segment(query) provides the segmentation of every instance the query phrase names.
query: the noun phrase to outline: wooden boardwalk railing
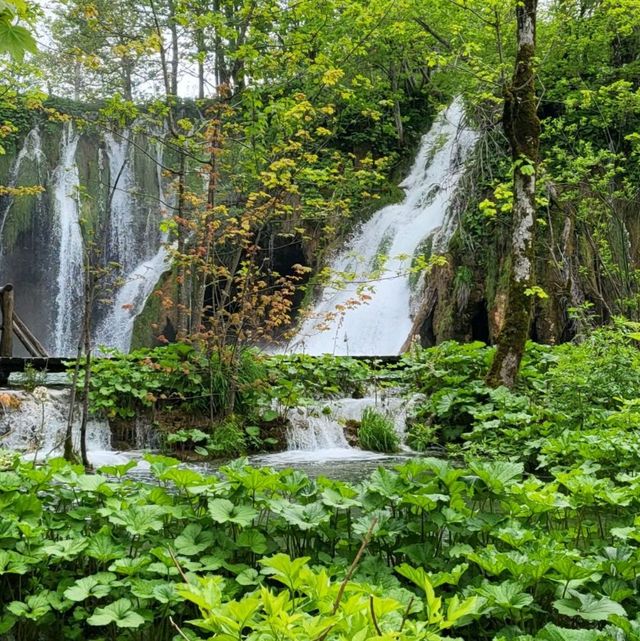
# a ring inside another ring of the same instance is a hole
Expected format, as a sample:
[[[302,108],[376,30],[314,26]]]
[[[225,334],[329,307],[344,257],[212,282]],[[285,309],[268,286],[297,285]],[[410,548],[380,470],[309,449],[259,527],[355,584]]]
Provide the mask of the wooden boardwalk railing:
[[[46,358],[48,354],[42,345],[25,324],[15,311],[14,287],[10,283],[0,288],[0,306],[2,313],[2,330],[0,338],[0,358],[9,358],[13,357],[13,338],[14,334],[32,357],[42,358]]]

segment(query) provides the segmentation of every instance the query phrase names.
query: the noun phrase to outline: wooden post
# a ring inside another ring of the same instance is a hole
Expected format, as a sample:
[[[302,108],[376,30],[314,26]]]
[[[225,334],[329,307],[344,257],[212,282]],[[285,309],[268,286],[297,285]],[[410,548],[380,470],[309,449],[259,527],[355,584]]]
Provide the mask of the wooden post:
[[[0,357],[11,357],[13,353],[13,327],[14,305],[14,292],[12,284],[6,284],[0,291],[0,304],[2,311],[2,334],[0,338]]]

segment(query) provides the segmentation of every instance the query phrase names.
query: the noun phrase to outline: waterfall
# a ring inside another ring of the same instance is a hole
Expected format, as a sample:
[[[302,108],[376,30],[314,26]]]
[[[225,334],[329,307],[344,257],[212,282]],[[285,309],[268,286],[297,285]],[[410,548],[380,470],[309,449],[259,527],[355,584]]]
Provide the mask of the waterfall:
[[[344,398],[314,403],[308,406],[291,409],[286,413],[289,424],[286,432],[287,450],[280,453],[261,456],[255,459],[259,464],[272,465],[325,462],[332,460],[361,460],[383,458],[387,455],[366,451],[350,446],[344,430],[350,422],[356,425],[361,421],[365,409],[370,408],[391,418],[402,443],[406,427],[407,401],[401,396],[390,391],[382,395],[374,394],[360,399]]]
[[[5,406],[0,414],[0,449],[4,448],[22,453],[26,459],[35,457],[39,461],[62,455],[64,439],[66,434],[71,394],[69,389],[46,388],[44,398],[26,391],[3,392]],[[111,445],[111,431],[107,419],[91,418],[87,423],[86,442],[89,461],[95,465],[124,463],[128,459],[113,451]],[[75,411],[72,426],[72,441],[77,452],[80,447],[80,407]]]
[[[400,185],[406,192],[403,202],[385,207],[379,211],[355,233],[345,248],[336,255],[330,265],[332,274],[345,275],[344,282],[326,285],[319,300],[301,326],[288,351],[316,354],[329,353],[341,355],[397,355],[412,329],[411,310],[411,260],[420,252],[425,240],[442,226],[464,169],[464,163],[478,136],[464,126],[464,111],[461,99],[457,99],[438,116],[431,129],[422,139],[417,156],[408,176]]]
[[[134,204],[132,195],[135,189],[135,179],[133,175],[132,160],[130,156],[130,133],[126,132],[121,137],[107,131],[104,136],[109,173],[108,201],[110,205],[109,230],[109,250],[110,258],[119,265],[119,270],[125,275],[131,270],[131,259],[135,260],[135,239],[132,234],[132,230],[134,219]]]
[[[94,342],[98,346],[105,346],[127,352],[130,347],[136,317],[142,310],[162,274],[169,268],[169,257],[167,251],[163,245],[153,257],[137,266],[131,273],[126,275],[124,284],[118,291],[108,314],[96,329]]]
[[[79,217],[79,173],[75,158],[79,137],[70,121],[64,124],[59,165],[54,171],[52,178],[53,207],[55,215],[55,232],[58,249],[56,316],[53,340],[54,354],[58,356],[69,356],[75,354],[80,328],[81,308],[84,285],[83,254],[83,240]]]
[[[136,244],[131,232],[133,204],[132,191],[135,187],[135,179],[133,175],[132,159],[128,157],[129,145],[124,141],[132,134],[128,132],[117,141],[112,135],[105,136],[111,177],[111,242],[110,247],[114,262],[119,265],[120,277],[123,283],[117,290],[111,308],[94,333],[94,345],[118,349],[124,352],[129,351],[136,317],[140,314],[163,273],[170,269],[170,257],[166,246],[166,235],[161,235],[159,246],[151,256],[147,257],[153,248],[149,242]],[[159,202],[164,204],[164,195],[162,187],[162,147],[159,143],[156,148],[156,174]]]
[[[20,171],[26,161],[31,162],[36,164],[38,169],[38,175],[42,180],[42,175],[46,162],[46,158],[42,150],[42,143],[39,128],[35,127],[28,133],[11,169],[9,176],[9,183],[12,187],[16,187],[19,181]],[[0,217],[0,236],[2,233],[6,218],[13,204],[13,199],[7,199],[8,202],[4,208]]]

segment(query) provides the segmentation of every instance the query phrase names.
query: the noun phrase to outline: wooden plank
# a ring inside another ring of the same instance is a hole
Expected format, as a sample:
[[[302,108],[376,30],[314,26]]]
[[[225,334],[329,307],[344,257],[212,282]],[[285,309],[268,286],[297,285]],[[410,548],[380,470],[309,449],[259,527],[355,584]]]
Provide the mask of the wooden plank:
[[[14,312],[13,318],[14,326],[14,331],[22,343],[30,354],[35,357],[47,357],[48,355],[45,349],[35,336],[28,328],[22,319]]]
[[[2,310],[2,334],[0,338],[0,357],[11,357],[13,353],[13,328],[14,306],[14,293],[12,284],[6,284],[0,291],[0,306]]]
[[[37,350],[31,343],[28,336],[23,331],[21,327],[17,325],[13,325],[13,329],[16,336],[27,351],[32,357],[41,357],[42,355]]]
[[[38,370],[45,370],[51,372],[65,372],[68,368],[63,364],[71,360],[66,358],[49,358],[35,357],[31,358],[13,357],[4,357],[0,359],[0,370],[11,372],[22,372],[28,364]]]

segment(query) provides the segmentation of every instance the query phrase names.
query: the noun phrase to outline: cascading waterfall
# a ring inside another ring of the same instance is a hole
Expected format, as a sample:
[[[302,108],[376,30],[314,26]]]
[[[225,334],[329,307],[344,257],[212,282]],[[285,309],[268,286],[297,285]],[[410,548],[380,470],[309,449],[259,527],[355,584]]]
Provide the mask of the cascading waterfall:
[[[42,150],[42,142],[39,128],[35,127],[28,133],[11,169],[9,183],[13,187],[17,186],[21,169],[26,161],[36,164],[38,177],[42,182],[46,164],[46,158]],[[3,210],[0,219],[0,234],[1,236],[6,218],[13,204],[13,199],[8,199],[7,205]]]
[[[132,246],[130,213],[133,209],[131,191],[135,183],[132,176],[132,170],[122,142],[117,143],[111,136],[111,143],[107,144],[112,181],[111,215],[112,237],[116,244],[116,255],[123,257],[122,261],[115,259],[121,266],[121,277],[124,283],[117,291],[109,312],[99,325],[94,335],[94,342],[97,347],[104,346],[127,352],[130,347],[135,321],[162,275],[170,266],[169,253],[165,245],[166,236],[162,235],[159,246],[153,255],[138,262],[131,263],[131,257],[139,257],[141,253]],[[162,146],[158,144],[156,150],[157,177],[160,203],[165,202],[162,186]]]
[[[84,281],[83,258],[84,248],[79,216],[79,173],[75,158],[79,137],[70,121],[64,124],[62,140],[60,165],[55,169],[52,179],[53,206],[56,218],[55,225],[56,241],[58,245],[58,261],[56,311],[56,317],[53,340],[54,353],[59,356],[69,356],[75,353],[79,332],[78,312],[83,297]]]
[[[477,134],[464,126],[464,111],[461,99],[457,99],[439,115],[431,129],[423,138],[414,164],[408,176],[400,185],[406,190],[405,201],[381,209],[361,227],[348,244],[335,258],[330,265],[332,273],[345,276],[343,283],[326,286],[318,302],[311,311],[287,351],[315,354],[330,353],[340,355],[397,355],[411,332],[411,262],[427,238],[442,226],[464,169],[464,162],[476,142]]]
[[[0,414],[0,448],[21,452],[25,459],[41,461],[54,457],[62,456],[67,428],[72,392],[68,389],[45,388],[39,387],[32,392],[17,390],[3,392],[3,410]],[[86,425],[86,443],[89,461],[93,466],[109,465],[126,463],[131,457],[113,450],[111,443],[111,431],[108,421],[102,418],[91,417]],[[71,434],[74,450],[79,451],[80,445],[81,411],[78,406],[73,415]]]
[[[360,423],[365,409],[370,408],[391,418],[397,433],[402,441],[405,434],[407,403],[403,397],[386,391],[384,395],[374,394],[359,399],[345,398],[316,403],[310,406],[295,408],[287,412],[289,426],[286,433],[287,451],[276,454],[260,457],[260,464],[278,465],[305,462],[323,462],[331,460],[354,460],[375,459],[385,456],[371,452],[367,452],[349,445],[345,432],[345,427],[348,422]]]
[[[42,187],[41,192],[19,197],[0,196],[0,271],[3,283],[13,282],[16,293],[16,310],[52,356],[73,356],[76,352],[81,328],[84,290],[84,262],[85,245],[80,220],[85,218],[93,231],[101,262],[118,266],[109,277],[100,281],[99,301],[93,308],[93,345],[103,345],[129,351],[134,322],[168,263],[168,254],[160,228],[164,207],[161,134],[152,136],[127,128],[118,133],[100,133],[90,129],[79,131],[69,120],[58,127],[34,128],[27,134],[11,166],[7,180],[9,186]],[[114,301],[111,305],[101,302],[109,297]]]
[[[133,175],[131,162],[129,133],[125,132],[122,136],[108,132],[104,135],[105,147],[109,170],[109,183],[108,204],[110,208],[109,227],[109,254],[118,263],[120,271],[125,274],[131,270],[131,259],[135,257],[135,239],[131,234],[133,224],[134,208],[132,194],[135,189],[135,180]]]

